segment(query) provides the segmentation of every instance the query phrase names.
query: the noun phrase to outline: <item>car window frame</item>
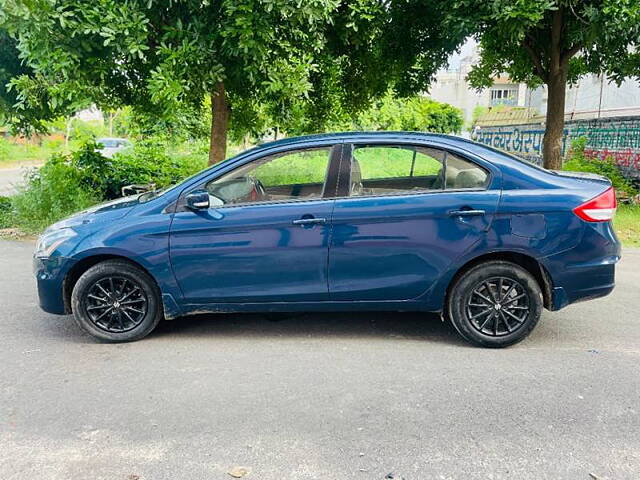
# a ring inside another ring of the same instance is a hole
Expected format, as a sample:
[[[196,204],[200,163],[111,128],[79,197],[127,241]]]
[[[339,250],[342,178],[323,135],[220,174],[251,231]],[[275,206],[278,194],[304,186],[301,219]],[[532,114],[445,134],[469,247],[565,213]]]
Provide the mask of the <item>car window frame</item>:
[[[202,179],[197,183],[187,187],[181,192],[176,204],[174,213],[193,211],[186,206],[186,196],[193,191],[205,188],[208,183],[231,173],[236,170],[266,157],[290,154],[301,151],[325,148],[329,148],[329,159],[323,183],[323,193],[321,197],[315,198],[292,198],[284,200],[273,200],[211,206],[208,210],[215,209],[241,208],[245,207],[310,202],[316,202],[336,199],[338,176],[341,163],[343,150],[343,141],[334,141],[328,142],[291,145],[284,148],[274,148],[261,152],[256,152],[229,168],[214,172]]]
[[[494,172],[489,168],[480,164],[459,151],[439,144],[411,142],[400,142],[395,139],[391,141],[380,139],[368,140],[345,142],[343,146],[343,152],[342,159],[346,160],[341,162],[341,167],[339,175],[340,180],[339,185],[342,185],[342,189],[338,191],[337,199],[352,198],[368,198],[402,196],[434,194],[450,192],[462,192],[485,191],[490,189],[494,180]],[[405,147],[424,148],[428,148],[441,151],[446,153],[443,163],[443,167],[441,171],[442,183],[441,189],[401,191],[375,194],[352,196],[349,190],[352,160],[355,147],[364,147],[362,146],[402,148]],[[476,187],[449,189],[446,188],[446,178],[447,158],[448,154],[455,155],[479,168],[488,174],[484,187]]]

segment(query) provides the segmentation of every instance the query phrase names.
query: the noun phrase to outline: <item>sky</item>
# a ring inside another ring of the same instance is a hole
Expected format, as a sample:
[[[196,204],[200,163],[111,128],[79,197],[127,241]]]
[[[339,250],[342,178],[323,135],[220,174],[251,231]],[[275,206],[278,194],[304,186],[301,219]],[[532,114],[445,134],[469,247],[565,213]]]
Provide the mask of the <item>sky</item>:
[[[449,65],[448,70],[459,70],[461,60],[465,57],[473,53],[476,49],[478,44],[474,39],[468,38],[461,48],[459,53],[452,54],[449,58]]]

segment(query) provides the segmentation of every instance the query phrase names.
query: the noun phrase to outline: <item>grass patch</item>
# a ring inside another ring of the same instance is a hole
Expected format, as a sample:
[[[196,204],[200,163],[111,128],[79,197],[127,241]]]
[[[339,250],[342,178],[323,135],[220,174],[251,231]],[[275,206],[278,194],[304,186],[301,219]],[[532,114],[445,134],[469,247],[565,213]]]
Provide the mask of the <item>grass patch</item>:
[[[614,227],[618,237],[625,247],[640,247],[640,205],[620,205],[614,218]]]
[[[5,165],[29,163],[37,164],[38,163],[43,163],[54,154],[61,153],[65,150],[64,142],[60,140],[46,140],[41,143],[43,145],[15,143],[4,138],[0,138],[0,166]],[[74,143],[73,147],[77,147]]]

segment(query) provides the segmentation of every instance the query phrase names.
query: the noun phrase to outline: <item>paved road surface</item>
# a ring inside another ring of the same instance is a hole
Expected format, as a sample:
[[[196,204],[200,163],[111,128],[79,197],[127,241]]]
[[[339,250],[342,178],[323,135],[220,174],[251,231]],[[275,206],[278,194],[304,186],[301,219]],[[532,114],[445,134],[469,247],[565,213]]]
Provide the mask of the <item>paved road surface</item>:
[[[534,334],[524,344],[501,351],[472,348],[461,342],[450,326],[416,314],[381,313],[304,315],[274,323],[259,315],[220,315],[165,322],[154,335],[136,344],[102,345],[79,332],[71,318],[48,315],[38,310],[30,268],[31,243],[0,242],[0,316],[3,326],[0,353],[0,479],[201,480],[231,479],[227,471],[241,465],[251,470],[246,479],[277,480],[383,479],[388,474],[408,480],[449,479],[640,479],[640,251],[627,251],[619,269],[619,286],[611,297],[570,307],[556,314],[546,313]]]
[[[21,165],[14,164],[10,166],[4,166],[0,163],[0,196],[8,196],[14,194],[16,190],[15,186],[22,183],[25,171],[29,168],[33,168],[37,165],[32,162]]]

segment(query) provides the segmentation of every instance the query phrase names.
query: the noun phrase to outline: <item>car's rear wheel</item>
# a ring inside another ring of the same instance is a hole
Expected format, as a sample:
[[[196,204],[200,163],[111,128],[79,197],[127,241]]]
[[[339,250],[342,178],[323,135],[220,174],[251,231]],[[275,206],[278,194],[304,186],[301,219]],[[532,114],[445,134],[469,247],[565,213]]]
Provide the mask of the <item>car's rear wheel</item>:
[[[87,270],[78,280],[73,289],[72,296],[72,308],[75,320],[81,328],[95,337],[108,342],[124,342],[138,340],[149,334],[157,325],[162,318],[162,308],[160,292],[154,280],[145,272],[131,263],[119,260],[109,260],[97,264]]]
[[[541,290],[537,281],[528,271],[513,263],[502,261],[489,261],[474,266],[457,279],[451,289],[448,298],[448,315],[454,326],[466,340],[478,346],[498,348],[512,345],[526,338],[539,321],[543,306]]]

